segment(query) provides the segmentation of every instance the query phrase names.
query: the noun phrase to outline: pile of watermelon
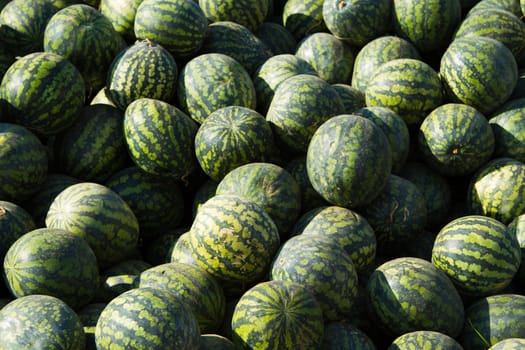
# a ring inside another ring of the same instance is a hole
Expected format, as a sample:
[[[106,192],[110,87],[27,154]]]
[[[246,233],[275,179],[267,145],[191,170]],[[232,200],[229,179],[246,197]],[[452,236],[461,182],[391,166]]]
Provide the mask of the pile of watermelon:
[[[195,349],[320,350],[383,349],[525,349],[525,1],[513,0],[1,0],[0,5],[0,333],[0,349]]]

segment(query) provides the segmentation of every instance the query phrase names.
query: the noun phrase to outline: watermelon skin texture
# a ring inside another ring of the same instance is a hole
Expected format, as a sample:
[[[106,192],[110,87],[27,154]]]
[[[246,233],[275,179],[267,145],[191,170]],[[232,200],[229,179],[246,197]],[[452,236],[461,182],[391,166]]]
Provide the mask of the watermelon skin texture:
[[[8,349],[32,348],[36,346],[43,349],[56,350],[64,349],[79,350],[85,349],[86,340],[81,321],[75,311],[64,302],[56,297],[45,295],[30,295],[15,299],[0,310],[0,334],[2,341],[2,348]]]
[[[453,338],[443,333],[434,331],[430,331],[415,331],[403,334],[395,339],[390,345],[387,350],[392,350],[411,349],[409,348],[418,349],[447,350],[463,350],[463,347]]]
[[[156,99],[168,102],[172,100],[176,93],[176,81],[179,73],[177,64],[173,56],[162,46],[150,40],[144,40],[136,42],[132,45],[122,50],[116,55],[108,69],[106,84],[107,92],[109,98],[115,105],[119,109],[124,110],[132,102],[140,98],[147,98]]]
[[[505,225],[494,219],[485,216],[469,215],[452,220],[441,229],[436,237],[432,252],[432,264],[448,275],[455,285],[458,291],[465,295],[478,296],[484,296],[501,292],[512,280],[518,269],[521,262],[521,251],[517,239]]]
[[[26,233],[37,228],[32,217],[26,209],[14,203],[6,201],[0,200],[0,261],[4,261],[5,255],[11,245],[19,238]]]
[[[282,21],[285,28],[289,30],[297,41],[299,41],[308,35],[318,32],[324,32],[327,28],[323,16],[323,0],[289,0],[285,2],[282,13]]]
[[[446,274],[426,260],[412,257],[400,257],[388,261],[380,265],[370,274],[367,285],[367,300],[380,326],[386,330],[388,334],[397,337],[409,332],[420,330],[430,330],[440,332],[454,338],[458,336],[462,330],[464,322],[464,306],[460,296]]]
[[[265,0],[259,1],[243,0],[233,1],[221,0],[217,1],[213,0],[200,0],[199,4],[210,23],[224,21],[231,21],[242,25],[253,32],[261,26],[269,13],[270,7],[270,3],[274,0]]]
[[[120,295],[109,302],[101,313],[95,328],[95,340],[97,349],[109,349],[120,350],[131,349],[144,350],[149,349],[168,350],[173,349],[190,350],[198,348],[198,343],[200,334],[198,323],[190,308],[174,294],[165,290],[154,288],[135,288]]]
[[[0,199],[18,203],[28,198],[38,191],[39,187],[44,184],[48,170],[48,155],[46,149],[37,136],[26,128],[22,126],[10,123],[0,123],[0,142],[2,146],[0,149]]]
[[[500,341],[495,344],[488,349],[491,350],[519,350],[524,348],[525,346],[525,339],[523,338],[508,338]]]
[[[313,294],[301,284],[287,281],[266,281],[256,285],[243,294],[237,303],[233,312],[232,321],[232,339],[238,349],[266,349],[270,350],[293,349],[316,349],[320,347],[324,330],[323,318],[321,308]]]
[[[368,335],[351,323],[343,321],[326,322],[325,326],[323,340],[321,349],[344,350],[360,349],[361,350],[376,350],[376,346]]]
[[[494,115],[490,117],[489,122],[495,137],[495,146],[494,157],[509,157],[525,163],[525,108],[521,107],[510,109]],[[520,98],[513,101],[520,101],[520,105],[525,106],[525,98]]]
[[[142,170],[150,174],[177,179],[186,178],[195,168],[197,163],[194,152],[194,140],[198,127],[196,123],[187,115],[175,106],[161,100],[146,98],[141,98],[132,102],[125,110],[123,125],[125,141],[132,160]]]
[[[7,119],[24,126],[38,134],[49,135],[56,134],[70,126],[77,117],[85,102],[86,86],[83,77],[77,68],[67,59],[57,54],[46,52],[34,52],[18,59],[10,66],[4,75],[0,87],[0,100],[4,100],[7,104]]]
[[[308,176],[314,189],[329,203],[348,208],[356,208],[371,202],[381,191],[385,187],[392,168],[391,150],[387,139],[383,132],[371,121],[356,115],[346,114],[333,117],[321,125],[314,134],[308,147],[306,162]]]
[[[11,245],[4,258],[4,272],[6,281],[11,292],[16,298],[28,295],[37,294],[51,295],[59,298],[75,309],[85,305],[92,300],[99,283],[99,275],[97,261],[94,253],[86,241],[80,237],[64,230],[56,229],[41,228],[26,233]]]
[[[131,43],[135,41],[136,39],[134,31],[134,24],[136,12],[138,7],[143,0],[133,0],[125,1],[126,6],[122,6],[121,0],[100,0],[100,12],[108,18],[116,32],[120,34],[124,38],[126,42]]]
[[[289,54],[293,54],[297,45],[297,42],[291,33],[281,23],[277,23],[269,21],[261,24],[258,29],[254,31],[255,36],[261,40],[265,44],[269,51],[274,55]]]
[[[336,90],[343,104],[343,113],[348,114],[354,113],[357,110],[366,106],[365,97],[364,93],[359,90],[351,85],[342,83],[331,84]]]
[[[518,67],[512,52],[502,43],[492,38],[475,36],[467,36],[454,39],[445,51],[441,58],[439,72],[449,100],[454,103],[462,103],[473,106],[484,115],[488,115],[509,98],[517,82],[518,76]]]

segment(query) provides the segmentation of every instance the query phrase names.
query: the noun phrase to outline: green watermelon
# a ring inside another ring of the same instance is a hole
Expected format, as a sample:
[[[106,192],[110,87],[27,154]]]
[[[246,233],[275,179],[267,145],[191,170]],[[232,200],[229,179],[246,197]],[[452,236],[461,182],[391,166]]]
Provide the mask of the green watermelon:
[[[164,47],[150,40],[138,41],[124,49],[114,58],[108,70],[106,85],[108,96],[118,109],[124,110],[132,102],[140,98],[148,98],[161,100],[169,103],[175,95],[176,91],[176,82],[178,75],[178,67],[174,58]]]
[[[486,117],[473,107],[465,104],[449,103],[438,107],[425,117],[418,131],[418,148],[422,155],[423,160],[436,171],[446,176],[459,176],[472,174],[491,158],[495,147],[495,137]]]
[[[371,202],[385,187],[391,171],[392,163],[391,150],[387,138],[380,128],[371,121],[357,115],[346,114],[333,117],[321,125],[314,134],[308,147],[306,162],[308,176],[314,189],[329,203],[344,207],[353,208],[361,206]]]
[[[351,323],[344,321],[333,321],[325,324],[324,334],[321,349],[326,350],[376,350],[376,347],[371,338],[364,332]]]
[[[264,116],[256,111],[243,106],[226,106],[211,113],[200,126],[195,137],[195,151],[197,159],[203,171],[213,180],[219,181],[229,172],[239,166],[253,162],[261,162],[269,160],[275,148],[272,130]]]
[[[96,92],[105,85],[107,71],[113,59],[126,45],[120,34],[114,30],[113,25],[106,16],[96,9],[86,4],[74,4],[59,11],[52,16],[46,25],[43,40],[43,51],[60,55],[68,59],[80,71],[89,92]]]
[[[277,87],[266,116],[271,125],[278,144],[285,148],[285,153],[297,154],[306,152],[309,143],[314,133],[318,127],[333,116],[343,113],[343,104],[336,90],[327,82],[317,76],[306,74],[297,74],[281,82]]]
[[[523,338],[507,338],[500,341],[491,346],[488,350],[519,350],[524,348],[525,346],[525,337]]]
[[[518,68],[513,53],[502,43],[489,37],[469,36],[453,39],[441,58],[439,72],[450,101],[457,103],[462,103],[473,106],[483,114],[487,115],[507,100],[513,91],[518,79]]]
[[[0,158],[0,199],[18,203],[36,193],[44,183],[46,179],[48,168],[48,155],[45,147],[37,137],[37,136],[22,126],[10,123],[0,123]]]
[[[450,41],[456,28],[460,23],[462,19],[461,3],[456,0],[394,0],[392,13],[394,30],[397,35],[406,39],[413,43],[421,52],[426,53],[438,50],[446,47]]]
[[[166,290],[154,288],[135,288],[123,293],[109,302],[101,313],[95,328],[95,338],[97,349],[109,349],[122,350],[129,349],[144,350],[148,349],[167,350],[175,349],[186,350],[197,349],[200,335],[198,323],[190,308],[174,294]]]
[[[525,338],[525,329],[523,325],[525,321],[525,296],[518,294],[497,294],[478,299],[465,309],[465,322],[463,330],[458,340],[465,350],[487,349],[505,339],[512,338]]]
[[[85,335],[86,343],[85,350],[96,350],[95,337],[94,335],[96,324],[101,313],[105,307],[107,303],[91,303],[80,309],[77,314],[82,324]]]
[[[220,281],[226,281],[242,283],[256,282],[263,277],[270,264],[272,259],[280,244],[279,230],[262,206],[246,198],[236,195],[216,195],[203,204],[197,212],[190,229],[189,237],[189,246],[191,254],[198,265]]]
[[[515,16],[522,17],[521,0],[479,0],[470,8],[465,17],[473,13],[478,10],[493,9],[499,9],[508,11],[512,12]]]
[[[205,38],[208,24],[206,19],[205,14],[199,4],[191,0],[143,0],[137,8],[135,14],[133,30],[136,38],[141,39],[148,39],[159,44],[169,51],[176,60],[186,59],[193,56],[201,47]]]
[[[269,22],[263,22],[254,32],[255,36],[264,43],[269,51],[274,55],[289,54],[293,54],[297,45],[297,42],[291,32],[280,23]]]
[[[348,84],[341,83],[331,84],[336,90],[343,104],[343,114],[351,114],[362,108],[366,107],[366,102],[364,93],[352,86]]]
[[[100,272],[100,285],[95,294],[95,300],[101,302],[107,303],[119,295],[131,289],[138,287],[139,277],[142,272],[152,267],[153,266],[144,260],[131,258],[111,265],[111,266]]]
[[[199,55],[188,62],[182,69],[178,79],[177,96],[178,106],[195,121],[200,124],[214,111],[223,107],[234,105],[255,109],[256,105],[255,89],[251,78],[247,71],[238,61],[224,54],[210,53]]]
[[[111,23],[115,31],[119,33],[128,43],[133,43],[136,39],[134,31],[134,24],[136,12],[138,7],[143,0],[100,0],[100,12],[107,17],[107,18]]]
[[[122,131],[124,114],[121,110],[108,105],[98,104],[86,106],[82,109],[81,114],[71,127],[64,131],[58,138],[55,155],[58,171],[84,181],[103,182],[114,173],[128,165],[130,162],[127,152],[126,142]]]
[[[237,349],[256,349],[279,350],[306,349],[316,349],[320,347],[322,340],[324,328],[322,312],[318,302],[312,293],[301,284],[288,281],[279,281],[275,280],[260,283],[250,289],[240,298],[235,307],[232,318],[232,337]]]
[[[521,98],[512,101],[519,101],[524,103],[521,107],[508,110],[494,115],[490,117],[489,122],[495,137],[495,146],[494,157],[509,157],[525,163],[525,98]]]
[[[387,350],[403,350],[414,349],[437,350],[463,350],[463,347],[453,338],[443,333],[429,330],[423,330],[419,331],[414,331],[403,334],[396,338],[388,348]]]
[[[0,261],[4,261],[5,255],[11,245],[23,235],[28,232],[37,228],[31,216],[23,207],[11,202],[0,200]]]
[[[463,295],[484,296],[500,292],[509,285],[517,271],[521,262],[521,251],[517,239],[505,225],[494,219],[485,216],[470,215],[460,217],[449,222],[440,230],[435,240],[432,252],[432,263],[449,277]]]
[[[201,334],[199,345],[199,350],[235,350],[235,345],[230,339],[218,334]]]
[[[130,103],[125,111],[123,125],[125,141],[132,160],[142,170],[150,174],[177,179],[185,178],[192,173],[196,165],[194,150],[194,138],[197,132],[198,126],[191,118],[175,106],[161,100],[146,98],[140,98]]]
[[[86,345],[86,339],[81,322],[76,312],[64,302],[56,297],[45,295],[29,295],[15,299],[0,310],[0,336],[2,340],[2,349],[26,349],[35,348],[55,350],[63,349],[78,350],[84,350]]]
[[[317,73],[319,77],[331,84],[340,83],[350,83],[352,74],[355,57],[352,47],[344,41],[329,33],[322,32],[310,34],[300,41],[296,47],[295,55],[300,58],[311,64]]]
[[[346,319],[351,316],[356,303],[357,295],[358,275],[351,257],[344,248],[339,246],[338,241],[329,235],[315,234],[301,235],[291,237],[283,243],[273,260],[270,271],[270,280],[278,280],[299,283],[313,293],[320,305],[325,322]]]
[[[368,279],[367,288],[368,301],[379,326],[384,328],[391,336],[398,337],[409,332],[423,330],[440,332],[454,338],[461,333],[464,321],[464,308],[462,300],[456,289],[445,273],[434,266],[429,261],[413,257],[400,257],[385,262],[372,271]]]
[[[73,308],[77,308],[88,304],[93,298],[99,282],[99,272],[95,254],[86,241],[80,237],[67,231],[60,229],[41,228],[25,233],[12,244],[6,254],[3,266],[6,281],[10,291],[17,298],[28,295],[39,294],[49,295],[59,298]]]
[[[196,265],[174,262],[154,266],[144,271],[140,275],[138,285],[139,288],[147,287],[164,289],[177,295],[184,303],[190,307],[198,322],[201,334],[212,333],[218,331],[224,318],[226,300],[224,292],[222,288],[219,284],[210,274],[200,267]]]
[[[270,10],[270,3],[274,0],[264,0],[260,1],[242,0],[231,1],[225,0],[200,0],[199,4],[206,16],[209,22],[231,21],[242,25],[253,32],[262,25]]]
[[[4,76],[0,85],[0,100],[4,100],[7,105],[7,119],[24,126],[40,134],[47,135],[55,134],[69,127],[76,119],[85,102],[86,88],[83,77],[76,67],[66,58],[57,54],[48,52],[35,52],[17,59],[8,69]]]
[[[525,287],[525,262],[524,264],[525,258],[525,213],[516,218],[508,225],[508,229],[509,229],[512,235],[516,237],[520,246],[521,250],[521,261],[519,269],[514,278],[515,283],[516,282],[517,286],[522,288]]]
[[[297,41],[299,41],[308,35],[313,33],[325,31],[327,28],[323,16],[323,0],[287,0],[284,5],[281,15],[284,27],[289,30]]]
[[[510,223],[515,217],[525,213],[525,201],[523,200],[525,189],[525,164],[515,159],[502,157],[503,158],[495,158],[483,166],[471,177],[467,193],[467,208],[470,213],[485,215],[496,219],[506,224]]]
[[[174,247],[179,237],[183,234],[188,231],[188,227],[180,227],[173,229],[169,230],[165,233],[161,234],[150,241],[145,243],[143,247],[143,259],[147,262],[154,266],[169,262],[171,261],[171,255]]]
[[[167,262],[175,262],[180,263],[193,264],[197,265],[196,257],[192,253],[192,248],[190,242],[191,237],[191,233],[188,229],[187,231],[182,233],[175,241],[170,252],[169,261]]]
[[[87,182],[82,182],[68,187],[58,194],[51,204],[46,217],[46,227],[53,229],[63,229],[84,238],[93,249],[100,267],[107,267],[127,257],[138,245],[139,231],[138,222],[133,212],[122,198],[114,191],[103,185]]]
[[[365,92],[367,106],[371,107],[375,106],[388,107],[401,116],[410,128],[418,127],[426,116],[429,113],[443,103],[445,98],[441,80],[437,72],[428,64],[421,60],[409,58],[401,58],[388,61],[380,66],[376,69],[368,82]]]
[[[236,195],[241,196],[261,206],[270,217],[277,227],[282,238],[284,238],[295,222],[298,217],[301,210],[301,199],[300,188],[293,176],[280,166],[271,163],[257,162],[252,162],[238,167],[229,172],[218,184],[216,191],[216,195]]]

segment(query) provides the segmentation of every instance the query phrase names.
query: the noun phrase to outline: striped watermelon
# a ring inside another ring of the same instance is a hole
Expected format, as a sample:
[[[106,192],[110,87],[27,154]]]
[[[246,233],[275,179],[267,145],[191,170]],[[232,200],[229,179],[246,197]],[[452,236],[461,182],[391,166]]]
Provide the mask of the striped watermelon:
[[[130,163],[125,140],[122,130],[124,113],[115,107],[101,104],[84,106],[80,115],[71,127],[61,133],[56,144],[55,159],[57,169],[65,174],[84,181],[103,182],[110,176]]]
[[[524,264],[525,258],[525,214],[522,214],[513,220],[508,226],[508,228],[513,236],[516,236],[521,249],[521,261],[520,266],[516,275],[515,276],[514,280],[517,286],[521,288],[525,287],[525,262]]]
[[[310,34],[318,32],[324,32],[327,28],[323,16],[323,0],[289,0],[285,2],[282,13],[282,22],[285,28],[289,30],[297,41],[298,41]]]
[[[271,124],[278,144],[285,148],[285,153],[295,154],[306,152],[309,143],[314,133],[321,124],[336,115],[343,113],[343,104],[336,90],[327,82],[317,76],[306,74],[297,74],[285,80],[277,86],[274,96],[269,106],[266,118]]]
[[[235,307],[232,318],[232,337],[237,349],[256,349],[279,350],[306,349],[316,349],[320,347],[324,330],[323,318],[320,306],[313,294],[301,284],[287,281],[266,281],[258,284],[250,289],[240,298]]]
[[[193,120],[178,108],[166,102],[160,100],[147,98],[140,98],[130,103],[126,109],[123,123],[124,135],[128,150],[132,160],[139,168],[150,174],[177,179],[185,178],[194,170],[196,163],[194,152],[194,140],[198,127]]]
[[[270,270],[270,280],[278,280],[299,283],[313,293],[320,305],[325,322],[343,320],[352,317],[357,298],[358,275],[351,257],[347,253],[344,248],[340,247],[337,241],[328,235],[315,234],[293,236],[283,243],[273,260]]]
[[[101,313],[95,328],[95,338],[97,349],[146,349],[169,350],[176,348],[182,350],[193,350],[197,348],[200,335],[198,323],[190,308],[174,294],[166,290],[154,288],[134,288],[118,296],[109,302]]]
[[[496,219],[506,224],[510,223],[515,217],[525,213],[525,201],[523,200],[525,189],[525,164],[512,158],[507,158],[496,158],[492,160],[479,169],[471,178],[467,192],[467,208],[470,213],[485,215]]]
[[[438,269],[427,260],[411,257],[400,257],[388,261],[380,265],[370,274],[367,285],[368,300],[379,325],[395,338],[409,332],[421,330],[437,331],[454,338],[461,333],[464,321],[464,309],[462,300],[456,289],[445,273]]]
[[[138,221],[129,207],[119,195],[107,187],[99,184],[87,182],[82,182],[68,187],[57,195],[51,204],[46,217],[46,227],[54,229],[63,229],[71,232],[85,239],[90,245],[94,252],[100,267],[107,267],[127,257],[137,246],[139,235]]]
[[[176,92],[176,80],[178,76],[178,67],[172,55],[162,46],[150,40],[138,41],[121,51],[113,60],[108,70],[106,86],[108,96],[118,109],[125,110],[128,105],[135,100],[141,98],[149,98],[161,100],[167,102],[171,101]]]
[[[498,113],[490,117],[489,122],[495,137],[495,148],[494,157],[509,157],[525,163],[525,98],[513,100],[514,101],[519,101],[524,104],[519,107]]]
[[[152,267],[152,265],[140,259],[134,258],[130,258],[111,265],[111,266],[100,272],[100,285],[95,294],[95,301],[106,303],[121,294],[131,289],[138,287],[139,277],[142,272]]]
[[[297,42],[291,33],[281,23],[277,23],[268,21],[261,24],[258,29],[254,31],[255,36],[265,44],[267,48],[273,55],[290,54],[294,54]]]
[[[412,42],[421,52],[426,53],[438,50],[446,47],[451,39],[454,32],[462,19],[462,14],[460,2],[456,0],[393,0],[393,25],[396,34]]]
[[[11,245],[19,238],[26,233],[35,229],[37,229],[31,215],[22,207],[14,203],[6,201],[0,200],[0,261],[4,261],[5,255]]]
[[[192,248],[190,244],[191,233],[188,229],[187,231],[181,234],[176,240],[170,252],[169,261],[167,262],[175,262],[180,263],[193,264],[197,265],[196,259],[192,253]]]
[[[136,39],[134,31],[134,24],[136,12],[138,7],[143,0],[100,0],[100,12],[111,22],[114,29],[118,33],[129,43],[133,43]]]
[[[275,148],[273,134],[270,125],[262,114],[246,107],[238,106],[226,106],[211,113],[200,126],[195,137],[195,151],[197,159],[203,171],[213,180],[219,181],[229,172],[239,166],[253,162],[261,162],[269,160]]]
[[[198,211],[191,226],[189,237],[189,246],[196,263],[220,281],[227,281],[235,283],[247,283],[259,281],[265,274],[280,243],[279,232],[276,226],[263,207],[243,197],[236,195],[216,195],[203,204]]]
[[[306,162],[308,176],[314,189],[329,203],[344,207],[353,208],[361,206],[371,202],[385,187],[391,171],[392,163],[391,150],[387,138],[378,126],[371,121],[358,115],[346,114],[333,117],[321,125],[314,134],[308,148]]]
[[[332,85],[336,90],[343,104],[343,113],[348,114],[354,113],[359,109],[364,108],[366,105],[365,97],[364,93],[349,84],[337,83]]]
[[[200,0],[199,4],[205,14],[206,18],[211,22],[230,21],[237,23],[244,26],[252,32],[259,28],[269,13],[271,0],[252,1],[250,0],[238,0],[234,1],[230,0]]]
[[[493,9],[499,9],[508,11],[512,12],[515,16],[522,17],[521,0],[478,0],[469,10],[466,15],[473,13],[478,10]]]
[[[466,295],[483,296],[500,292],[511,282],[518,269],[521,262],[521,251],[517,239],[504,224],[494,219],[485,216],[469,215],[460,217],[449,222],[440,230],[436,238],[432,252],[432,263],[449,277],[461,293]]]
[[[44,295],[30,295],[15,299],[0,310],[0,334],[3,349],[19,349],[28,348],[81,350],[85,349],[86,341],[81,321],[75,311],[63,301],[55,297]]]
[[[485,115],[489,114],[507,100],[512,93],[518,78],[518,70],[516,61],[511,51],[502,43],[492,38],[475,36],[465,36],[453,40],[444,53],[441,58],[439,71],[450,101],[463,103],[472,106]]]
[[[39,294],[49,295],[59,298],[73,308],[77,308],[88,304],[93,298],[99,282],[99,274],[97,262],[94,252],[85,240],[74,234],[61,229],[40,228],[26,233],[12,244],[6,254],[3,266],[6,281],[11,292],[17,298],[28,295]]]
[[[224,292],[222,288],[212,276],[199,266],[190,264],[171,262],[152,267],[144,271],[140,274],[138,287],[143,288],[147,287],[164,289],[177,295],[184,303],[190,307],[198,322],[201,334],[217,332],[224,318],[226,300]]]
[[[419,349],[434,350],[463,350],[463,347],[453,338],[443,333],[434,331],[424,330],[419,331],[412,331],[399,336],[390,345],[387,350]]]
[[[9,68],[5,74],[0,85],[0,100],[4,100],[7,104],[7,118],[40,134],[48,135],[55,134],[69,127],[77,117],[85,102],[86,88],[82,75],[74,65],[67,59],[57,54],[46,52],[35,52],[17,59]]]
[[[18,203],[28,198],[37,192],[46,179],[48,168],[48,155],[45,147],[35,135],[23,126],[9,123],[0,123],[0,143],[2,146],[0,149],[0,199]]]
[[[109,19],[96,9],[86,4],[74,4],[59,11],[52,16],[46,26],[43,39],[43,51],[60,55],[68,59],[81,73],[87,88],[90,92],[95,92],[105,85],[107,71],[113,59],[126,45],[123,38],[114,29]]]
[[[133,26],[135,37],[139,39],[148,39],[159,44],[169,51],[176,60],[186,59],[193,56],[201,47],[205,38],[208,24],[204,13],[197,2],[190,0],[143,0],[137,8]]]
[[[280,166],[271,163],[257,162],[252,162],[238,167],[229,172],[219,183],[216,189],[216,195],[236,195],[241,196],[261,206],[270,217],[275,224],[282,238],[284,238],[295,222],[298,217],[301,210],[301,199],[300,188],[293,176]]]
[[[519,350],[524,348],[525,346],[525,338],[507,338],[500,341],[499,341],[490,347],[489,350]]]
[[[326,323],[325,326],[323,340],[321,349],[340,350],[376,350],[376,347],[371,338],[364,332],[351,323],[344,321],[335,321]]]
[[[497,294],[478,299],[471,304],[465,311],[465,324],[462,332],[458,339],[465,350],[487,349],[505,339],[512,338],[525,338],[525,329],[523,325],[525,321],[525,296],[518,294]]]
[[[495,141],[494,134],[485,116],[473,107],[465,104],[449,103],[438,107],[425,117],[418,131],[418,147],[423,159],[427,164],[440,173],[447,176],[459,176],[471,174],[478,169],[491,158],[495,147]]]
[[[209,53],[197,56],[188,62],[182,69],[178,79],[177,96],[178,106],[198,123],[202,123],[213,111],[227,106],[234,105],[255,109],[256,105],[255,89],[251,77],[241,64],[227,55],[214,53]]]
[[[365,92],[367,106],[375,106],[388,107],[401,116],[410,128],[418,127],[426,116],[430,112],[443,103],[445,97],[440,77],[436,71],[428,64],[421,60],[409,58],[401,58],[386,62],[376,69],[368,83]]]

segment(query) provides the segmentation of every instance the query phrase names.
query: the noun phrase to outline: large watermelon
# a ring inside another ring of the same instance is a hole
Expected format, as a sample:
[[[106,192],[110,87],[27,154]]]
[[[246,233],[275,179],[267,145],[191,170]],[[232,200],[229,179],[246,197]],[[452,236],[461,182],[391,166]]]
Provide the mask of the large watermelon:
[[[252,32],[259,28],[269,13],[271,0],[251,1],[253,0],[238,0],[234,1],[226,0],[200,0],[199,4],[205,14],[207,19],[211,22],[230,21],[237,23],[244,26]]]

